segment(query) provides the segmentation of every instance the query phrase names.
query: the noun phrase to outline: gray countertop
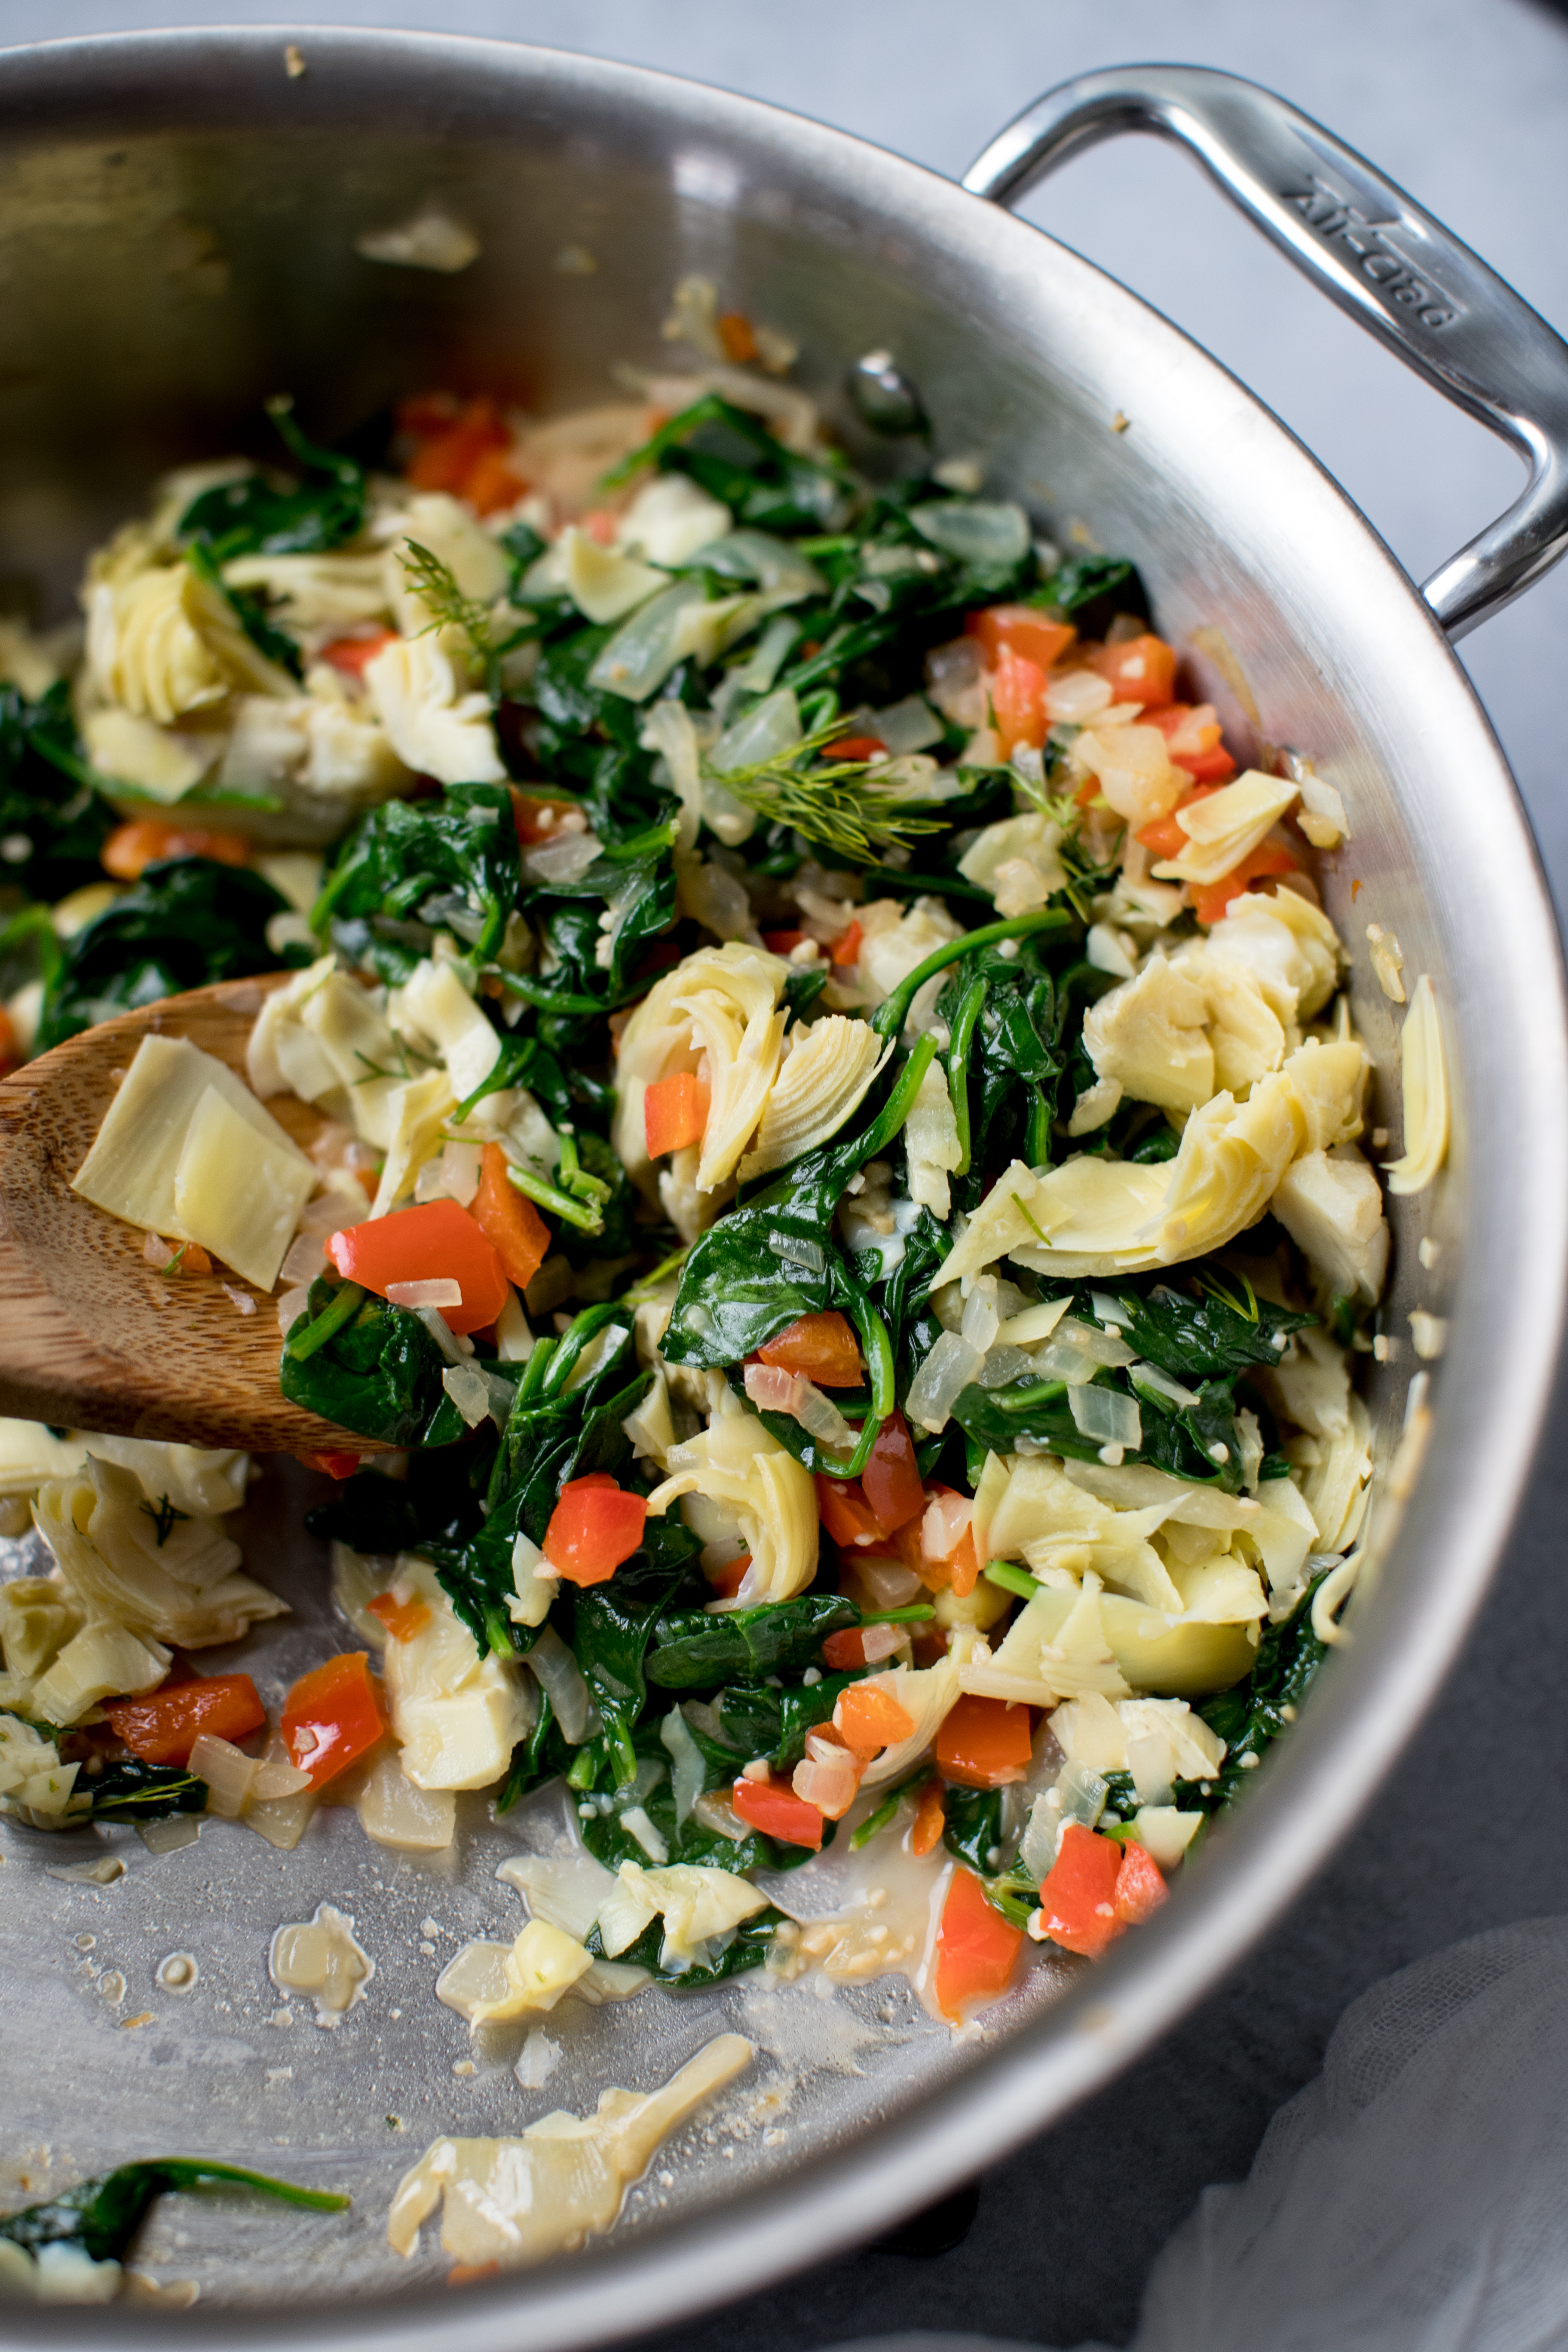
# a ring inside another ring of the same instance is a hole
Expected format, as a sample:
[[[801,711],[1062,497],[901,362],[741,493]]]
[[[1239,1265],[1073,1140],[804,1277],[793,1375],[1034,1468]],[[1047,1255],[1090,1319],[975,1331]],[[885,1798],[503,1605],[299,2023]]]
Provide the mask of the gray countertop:
[[[966,2237],[930,2258],[876,2249],[842,2257],[750,2304],[643,2345],[640,2352],[791,2352],[893,2329],[948,2327],[1060,2345],[1130,2335],[1147,2264],[1205,2183],[1245,2172],[1271,2110],[1312,2074],[1344,2003],[1379,1975],[1461,1936],[1519,1918],[1568,1911],[1568,1714],[1559,1697],[1568,1592],[1559,1581],[1568,1482],[1568,1392],[1563,1392],[1504,1570],[1448,1687],[1365,1821],[1275,1932],[1151,2055],[1054,2129],[990,2170],[978,2146],[979,2207]],[[1111,21],[1088,0],[973,0],[962,11],[927,0],[796,0],[784,11],[739,0],[0,0],[0,39],[7,43],[157,24],[279,21],[429,26],[588,50],[702,78],[826,119],[956,175],[1008,116],[1051,83],[1095,66],[1154,57],[1221,66],[1275,87],[1369,155],[1475,247],[1561,329],[1568,325],[1568,16],[1510,0],[1322,0],[1306,14],[1236,0],[1191,0],[1179,11],[1129,0]],[[1302,284],[1178,154],[1145,142],[1100,149],[1039,192],[1027,215],[1122,278],[1209,346],[1291,425],[1356,499],[1415,576],[1422,577],[1510,500],[1519,477],[1515,458],[1405,373]],[[1562,790],[1568,565],[1464,645],[1463,656],[1520,780],[1560,902],[1568,887],[1568,798]]]

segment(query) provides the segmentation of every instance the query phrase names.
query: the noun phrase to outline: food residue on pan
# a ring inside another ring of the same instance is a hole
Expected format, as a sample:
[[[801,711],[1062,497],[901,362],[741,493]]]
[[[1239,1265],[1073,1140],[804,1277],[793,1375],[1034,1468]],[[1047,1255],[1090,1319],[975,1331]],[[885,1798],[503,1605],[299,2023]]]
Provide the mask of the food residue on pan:
[[[388,2240],[405,2258],[415,2252],[422,2223],[443,2203],[441,2245],[462,2264],[527,2264],[576,2246],[614,2225],[626,2188],[639,2177],[664,2139],[752,2062],[755,2047],[741,2034],[728,2033],[713,2039],[659,2090],[645,2095],[613,2087],[603,2094],[595,2115],[581,2119],[563,2110],[543,2116],[518,2137],[436,2139],[401,2181],[388,2216]]]
[[[308,1994],[315,2000],[319,2024],[332,2027],[363,1997],[376,1964],[353,1937],[353,1915],[342,1913],[323,1901],[309,1922],[282,1924],[273,1937],[268,1963],[273,1981],[284,1994]]]

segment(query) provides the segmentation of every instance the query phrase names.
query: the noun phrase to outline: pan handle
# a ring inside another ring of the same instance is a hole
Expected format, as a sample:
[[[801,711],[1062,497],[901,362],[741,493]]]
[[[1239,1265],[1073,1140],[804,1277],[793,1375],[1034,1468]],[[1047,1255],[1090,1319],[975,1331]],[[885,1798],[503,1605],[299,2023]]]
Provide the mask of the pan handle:
[[[1568,552],[1568,346],[1512,289],[1454,236],[1358,154],[1272,92],[1220,70],[1151,64],[1110,68],[1062,83],[1016,117],[984,151],[962,183],[972,194],[1012,205],[1047,173],[1101,141],[1125,131],[1150,131],[1184,144],[1251,220],[1321,289],[1419,373],[1519,450],[1531,469],[1528,487],[1507,512],[1431,575],[1421,591],[1441,625],[1456,640],[1519,595]]]

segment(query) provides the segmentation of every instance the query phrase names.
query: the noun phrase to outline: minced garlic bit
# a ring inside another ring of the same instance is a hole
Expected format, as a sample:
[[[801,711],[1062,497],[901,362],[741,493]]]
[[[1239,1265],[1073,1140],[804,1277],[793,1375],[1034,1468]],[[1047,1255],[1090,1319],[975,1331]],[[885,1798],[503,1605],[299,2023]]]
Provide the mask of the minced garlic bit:
[[[1365,927],[1373,972],[1385,997],[1397,1004],[1406,1002],[1402,976],[1404,959],[1395,935],[1374,922]]]

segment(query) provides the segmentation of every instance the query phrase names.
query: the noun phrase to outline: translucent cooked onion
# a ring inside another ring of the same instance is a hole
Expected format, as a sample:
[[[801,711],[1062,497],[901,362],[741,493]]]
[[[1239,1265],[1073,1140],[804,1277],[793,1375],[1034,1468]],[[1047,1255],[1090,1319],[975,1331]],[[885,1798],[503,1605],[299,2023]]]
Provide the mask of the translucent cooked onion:
[[[987,1350],[979,1376],[979,1385],[987,1390],[998,1388],[1018,1380],[1037,1377],[1036,1359],[1024,1349],[1007,1345],[994,1345]]]
[[[1099,1445],[1116,1445],[1137,1451],[1142,1445],[1141,1414],[1136,1401],[1115,1391],[1084,1384],[1068,1389],[1068,1402],[1074,1423],[1082,1435]]]
[[[661,1719],[659,1738],[671,1759],[671,1785],[678,1827],[685,1823],[701,1793],[706,1769],[702,1754],[679,1706],[675,1706]]]
[[[574,1657],[554,1629],[547,1624],[527,1655],[527,1663],[548,1697],[563,1737],[572,1746],[582,1743],[597,1715],[589,1689]]]
[[[848,1811],[858,1793],[863,1769],[847,1749],[814,1734],[808,1736],[805,1759],[795,1768],[791,1784],[795,1795],[818,1807],[826,1819],[838,1820]]]
[[[909,509],[909,519],[921,536],[939,550],[970,564],[1005,566],[1020,562],[1029,547],[1029,526],[1024,509],[1015,503],[956,499],[924,502]]]
[[[819,1244],[788,1233],[774,1231],[767,1234],[768,1248],[786,1263],[801,1266],[813,1273],[821,1274],[826,1265],[825,1253]]]
[[[589,672],[588,684],[595,688],[614,692],[634,701],[645,700],[664,680],[678,659],[679,633],[688,606],[706,601],[701,582],[684,579],[654,595],[606,642]]]
[[[426,1278],[388,1284],[385,1295],[391,1304],[415,1311],[426,1308],[439,1310],[448,1307],[462,1307],[463,1297],[460,1283],[452,1278]]]
[[[577,882],[600,856],[602,847],[595,835],[589,832],[552,839],[529,850],[521,862],[524,877],[531,882],[561,886]]]
[[[906,1402],[907,1418],[933,1433],[945,1427],[961,1390],[977,1379],[984,1359],[980,1351],[954,1332],[944,1331],[941,1334],[911,1382]]]
[[[189,1759],[191,1771],[208,1785],[208,1811],[225,1819],[237,1819],[250,1793],[258,1773],[258,1761],[229,1742],[215,1735],[202,1734],[194,1741]]]

